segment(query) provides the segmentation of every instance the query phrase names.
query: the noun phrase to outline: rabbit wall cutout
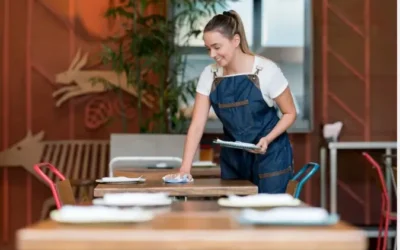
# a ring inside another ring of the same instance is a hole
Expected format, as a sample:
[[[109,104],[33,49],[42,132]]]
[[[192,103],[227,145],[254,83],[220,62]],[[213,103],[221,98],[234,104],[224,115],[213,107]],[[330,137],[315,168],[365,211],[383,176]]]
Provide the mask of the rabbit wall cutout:
[[[109,70],[81,70],[86,64],[88,60],[88,52],[81,56],[81,50],[79,49],[76,55],[73,59],[69,67],[66,71],[57,74],[55,78],[56,84],[63,86],[52,93],[53,98],[56,98],[56,106],[59,107],[65,102],[70,99],[76,97],[89,94],[105,92],[111,90],[103,84],[99,83],[93,84],[91,80],[93,78],[103,78],[115,87],[119,88],[131,95],[137,97],[138,95],[136,88],[127,84],[127,79],[125,73],[119,76],[116,72]],[[142,96],[142,101],[148,108],[153,109],[154,107],[154,97],[145,93]]]

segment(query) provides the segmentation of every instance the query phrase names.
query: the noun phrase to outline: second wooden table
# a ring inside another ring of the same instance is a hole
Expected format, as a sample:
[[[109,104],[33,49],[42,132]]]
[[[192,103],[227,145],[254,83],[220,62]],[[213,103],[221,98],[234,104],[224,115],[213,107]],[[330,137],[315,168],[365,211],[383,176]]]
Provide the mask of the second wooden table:
[[[100,184],[95,187],[94,192],[94,197],[102,197],[107,193],[137,192],[164,192],[168,193],[172,196],[199,197],[217,197],[235,194],[236,195],[249,195],[258,193],[258,187],[248,181],[242,180],[232,180],[210,179],[195,179],[194,182],[185,184],[169,184],[165,183],[161,180],[153,181],[152,179],[141,184]]]

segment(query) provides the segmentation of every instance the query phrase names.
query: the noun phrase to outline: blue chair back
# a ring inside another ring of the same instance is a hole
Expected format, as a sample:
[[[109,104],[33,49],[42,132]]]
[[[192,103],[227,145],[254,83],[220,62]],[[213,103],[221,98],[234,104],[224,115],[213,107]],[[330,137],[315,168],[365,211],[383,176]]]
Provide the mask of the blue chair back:
[[[309,162],[300,169],[294,176],[291,180],[292,181],[297,181],[298,183],[294,194],[294,198],[299,198],[300,194],[301,191],[304,184],[320,169],[320,165],[316,163],[312,162]],[[312,169],[300,180],[299,180],[302,175],[310,168]]]

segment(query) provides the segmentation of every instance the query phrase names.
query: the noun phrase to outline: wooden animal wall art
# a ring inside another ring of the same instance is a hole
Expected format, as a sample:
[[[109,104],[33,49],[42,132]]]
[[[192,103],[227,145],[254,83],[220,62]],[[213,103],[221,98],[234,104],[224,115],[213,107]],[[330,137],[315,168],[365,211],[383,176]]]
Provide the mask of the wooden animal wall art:
[[[22,167],[41,181],[46,184],[34,170],[33,165],[40,162],[48,162],[56,166],[65,177],[75,180],[93,180],[108,175],[109,140],[76,140],[44,141],[43,139],[44,135],[43,131],[33,134],[29,131],[25,138],[0,153],[0,167]],[[44,171],[54,182],[56,178],[52,173]]]
[[[103,125],[116,113],[120,116],[124,116],[129,119],[133,119],[136,113],[131,101],[121,100],[118,98],[113,98],[116,100],[111,100],[110,97],[99,96],[99,94],[110,91],[110,88],[101,83],[92,84],[91,78],[102,78],[106,80],[115,87],[120,89],[132,96],[137,97],[138,95],[136,88],[134,86],[128,85],[126,76],[125,74],[119,75],[111,70],[82,70],[88,60],[88,52],[81,56],[81,50],[79,49],[76,55],[73,59],[69,67],[66,71],[57,74],[54,82],[62,87],[53,92],[52,96],[56,99],[56,106],[59,107],[71,98],[91,94],[97,95],[92,100],[88,102],[85,108],[85,124],[87,128],[95,129]],[[143,93],[142,97],[142,101],[149,109],[153,109],[155,98],[147,93]]]
[[[86,104],[84,118],[85,126],[90,129],[96,129],[100,127],[109,122],[116,113],[119,117],[123,117],[129,120],[133,120],[136,116],[136,108],[132,104],[131,100],[123,99],[117,99],[113,100],[108,96],[95,96]]]
[[[47,162],[52,164],[57,167],[62,174],[67,178],[71,180],[95,180],[108,175],[109,149],[109,141],[105,140],[75,140],[53,141],[43,141],[44,131],[33,134],[29,131],[25,138],[0,153],[0,167],[22,167],[36,178],[46,185],[48,184],[33,170],[33,165],[40,162]],[[44,201],[42,206],[41,219],[44,219],[51,207],[55,205],[54,199],[50,197]],[[85,195],[86,189],[78,186],[73,188],[77,198]],[[47,169],[44,169],[44,173],[55,183],[57,177]],[[88,193],[93,193],[93,187],[89,187]]]

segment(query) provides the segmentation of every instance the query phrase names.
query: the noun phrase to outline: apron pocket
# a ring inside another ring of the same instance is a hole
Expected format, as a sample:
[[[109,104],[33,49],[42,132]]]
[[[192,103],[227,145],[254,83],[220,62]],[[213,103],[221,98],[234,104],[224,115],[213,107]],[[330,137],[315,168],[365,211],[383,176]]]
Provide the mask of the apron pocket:
[[[240,134],[246,131],[253,126],[253,122],[251,110],[249,106],[249,101],[247,100],[240,101],[231,103],[219,103],[218,106],[221,120],[223,124],[227,129],[233,133],[238,133]]]

